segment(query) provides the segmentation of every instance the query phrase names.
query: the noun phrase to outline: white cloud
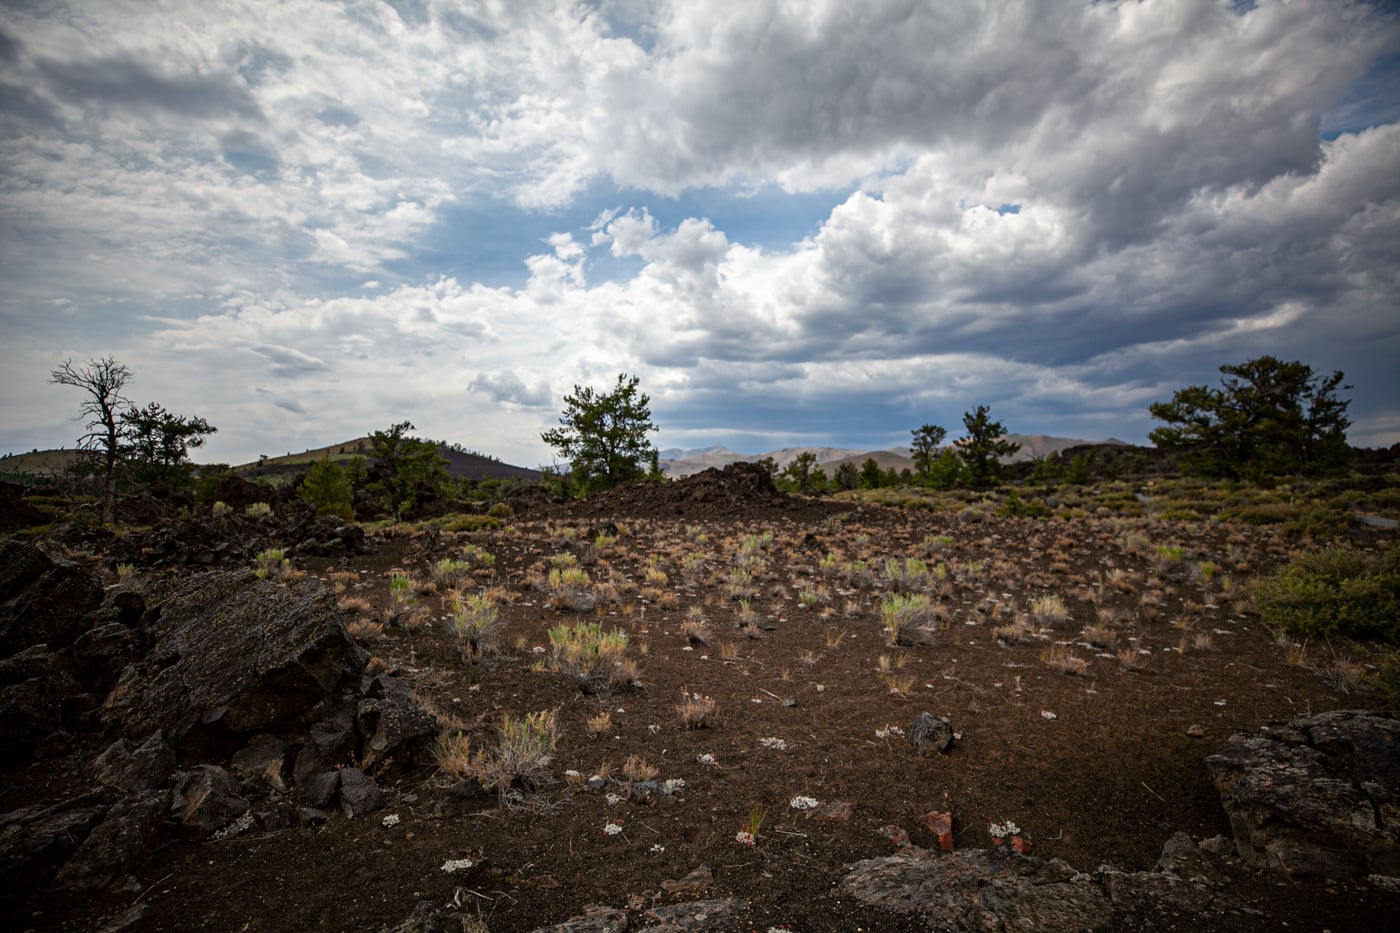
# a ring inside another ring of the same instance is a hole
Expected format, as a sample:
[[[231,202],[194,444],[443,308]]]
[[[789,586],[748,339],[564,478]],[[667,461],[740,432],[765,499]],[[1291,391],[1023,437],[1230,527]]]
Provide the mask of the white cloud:
[[[121,353],[156,398],[182,398],[222,425],[210,448],[251,433],[294,445],[308,424],[285,417],[296,406],[332,437],[411,417],[424,432],[534,462],[552,391],[634,370],[677,416],[790,435],[772,406],[880,406],[894,419],[917,409],[995,400],[1028,416],[1140,419],[1149,394],[1256,352],[1374,367],[1397,345],[1394,297],[1400,265],[1400,129],[1392,122],[1319,143],[1323,113],[1345,99],[1345,122],[1365,124],[1353,83],[1400,40],[1396,22],[1335,0],[1261,1],[1245,13],[1216,0],[1086,3],[757,0],[747,3],[429,3],[412,11],[381,3],[85,3],[58,17],[41,10],[0,10],[0,187],[8,379],[41,380],[54,346]],[[815,233],[795,244],[761,247],[736,224],[666,199],[842,188]],[[458,213],[490,218],[472,237],[510,242],[510,207],[560,222],[500,263],[516,276],[477,277],[470,262],[496,244],[454,240]],[[1388,437],[1397,401],[1393,382],[1361,406],[1369,438]],[[0,399],[31,404],[34,392],[4,386]],[[251,390],[232,400],[214,381]],[[585,203],[591,224],[565,219]]]

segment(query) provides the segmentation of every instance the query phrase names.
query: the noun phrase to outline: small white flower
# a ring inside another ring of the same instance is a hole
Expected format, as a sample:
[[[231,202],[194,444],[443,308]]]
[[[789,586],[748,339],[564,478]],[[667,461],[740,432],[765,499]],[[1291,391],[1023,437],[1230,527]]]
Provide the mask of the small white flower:
[[[608,793],[605,797],[605,802],[610,806],[616,805],[623,802],[623,798],[615,793]]]
[[[790,808],[798,810],[810,810],[818,807],[819,803],[816,799],[809,796],[798,795],[793,797],[790,801]]]
[[[396,814],[390,814],[383,817],[381,821],[382,825],[387,828],[395,826],[400,823],[400,817]]]
[[[669,796],[672,795],[686,787],[686,782],[682,779],[674,778],[663,781],[662,788],[663,793]]]
[[[1053,720],[1057,719],[1057,715],[1053,711],[1047,710],[1042,710],[1040,714],[1043,719],[1048,720]]]
[[[989,834],[996,838],[1004,838],[1008,836],[1015,836],[1021,832],[1020,828],[1012,821],[1008,820],[1003,823],[994,823],[989,826]]]
[[[537,645],[532,648],[532,652],[535,654],[544,654],[547,650],[542,646]]]
[[[755,836],[746,830],[742,830],[736,833],[735,840],[740,844],[752,848],[755,844]]]
[[[470,858],[468,858],[446,860],[440,869],[448,873],[453,873],[457,871],[471,869],[475,864],[474,860]]]
[[[623,832],[623,827],[619,822],[611,822],[606,823],[603,829],[604,835],[613,836]]]
[[[759,740],[761,746],[772,750],[783,751],[787,749],[787,744],[784,739],[777,737],[766,737]]]
[[[712,754],[706,753],[698,756],[697,761],[702,764],[711,765],[716,764],[716,758]]]
[[[877,729],[874,734],[881,739],[887,739],[892,736],[900,736],[905,734],[903,729],[896,725],[889,725],[881,729]]]
[[[659,844],[653,844],[649,851],[656,853],[661,853],[665,852],[665,847]]]

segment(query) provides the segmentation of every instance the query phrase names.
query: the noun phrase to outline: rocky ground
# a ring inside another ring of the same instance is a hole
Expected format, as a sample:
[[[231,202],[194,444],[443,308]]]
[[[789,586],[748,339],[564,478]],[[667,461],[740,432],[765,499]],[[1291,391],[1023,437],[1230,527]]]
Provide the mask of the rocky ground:
[[[1342,645],[1282,645],[1251,611],[1242,583],[1284,561],[1290,547],[1267,528],[1102,516],[1017,519],[785,498],[757,473],[738,466],[667,485],[626,488],[576,504],[522,497],[499,529],[374,532],[303,517],[206,517],[111,539],[71,533],[43,545],[0,543],[0,729],[0,887],[9,930],[568,930],[1375,929],[1400,913],[1396,720],[1346,712],[1371,702],[1352,691],[1363,656]],[[559,730],[547,764],[516,783],[484,787],[480,765],[497,754],[504,719],[550,712]],[[551,627],[583,621],[626,633],[625,666],[588,681],[552,669]],[[450,626],[457,597],[485,594],[500,608],[500,630],[473,654]],[[931,606],[892,642],[881,607],[922,594]],[[288,547],[288,565],[255,577],[253,555],[270,546]],[[433,578],[444,557],[472,563],[456,580]],[[442,738],[460,736],[470,751],[442,757]],[[1374,546],[1393,530],[1358,527],[1361,543]],[[584,571],[568,587],[549,570]]]

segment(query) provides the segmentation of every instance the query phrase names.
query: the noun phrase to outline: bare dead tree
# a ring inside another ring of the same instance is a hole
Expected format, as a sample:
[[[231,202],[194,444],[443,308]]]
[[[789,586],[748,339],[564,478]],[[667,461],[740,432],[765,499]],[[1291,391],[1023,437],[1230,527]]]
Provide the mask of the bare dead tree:
[[[54,384],[71,386],[84,390],[89,396],[81,406],[80,413],[89,419],[85,426],[89,432],[78,440],[81,448],[99,452],[102,457],[104,488],[102,521],[110,524],[114,519],[118,459],[120,455],[120,408],[131,403],[120,393],[134,374],[123,364],[108,356],[92,360],[76,368],[69,359],[52,372],[49,381]]]

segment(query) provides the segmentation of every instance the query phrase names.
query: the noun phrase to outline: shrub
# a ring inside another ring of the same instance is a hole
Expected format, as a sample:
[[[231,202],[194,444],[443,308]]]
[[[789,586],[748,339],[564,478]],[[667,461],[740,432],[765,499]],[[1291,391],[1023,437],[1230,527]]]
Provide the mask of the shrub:
[[[594,608],[598,602],[597,594],[593,590],[588,573],[584,569],[573,566],[551,568],[548,577],[548,588],[550,592],[550,604],[553,608],[581,612],[586,612]]]
[[[996,513],[1002,517],[1016,517],[1047,518],[1053,514],[1049,506],[1040,499],[1024,500],[1016,489],[1010,489]]]
[[[466,561],[450,558],[444,558],[435,563],[432,569],[432,577],[439,585],[449,590],[460,589],[467,581],[471,572],[471,567]]]
[[[498,729],[499,743],[495,750],[478,752],[471,757],[470,770],[486,788],[497,790],[503,799],[514,785],[534,790],[546,783],[558,735],[557,713],[553,710],[530,713],[520,720],[505,714]]]
[[[1307,637],[1336,634],[1400,644],[1400,548],[1392,547],[1378,555],[1345,548],[1330,548],[1300,555],[1275,574],[1252,587],[1253,600],[1265,621],[1287,632]]]
[[[268,548],[255,554],[255,575],[261,579],[283,580],[291,570],[290,560],[286,558],[285,548]]]
[[[327,458],[317,462],[306,475],[298,492],[299,498],[313,505],[318,515],[335,515],[350,522],[354,520],[352,483],[349,474],[337,464]]]
[[[936,638],[936,614],[926,594],[914,594],[908,595],[894,594],[881,601],[881,616],[889,644],[916,646],[933,644]]]
[[[465,657],[475,657],[495,651],[495,642],[504,626],[497,603],[489,594],[477,594],[456,600],[451,625]]]
[[[630,682],[629,672],[622,663],[628,642],[627,635],[620,628],[605,633],[599,622],[585,622],[572,625],[563,623],[550,629],[548,636],[554,652],[547,666],[568,676],[587,689],[605,683],[620,686]]]
[[[245,514],[250,517],[254,517],[258,518],[265,517],[269,517],[273,515],[273,510],[270,504],[263,502],[256,502],[248,505],[245,509]]]
[[[467,514],[454,514],[444,518],[440,525],[441,530],[449,532],[469,532],[500,529],[502,523],[500,518],[489,514],[485,515]]]

